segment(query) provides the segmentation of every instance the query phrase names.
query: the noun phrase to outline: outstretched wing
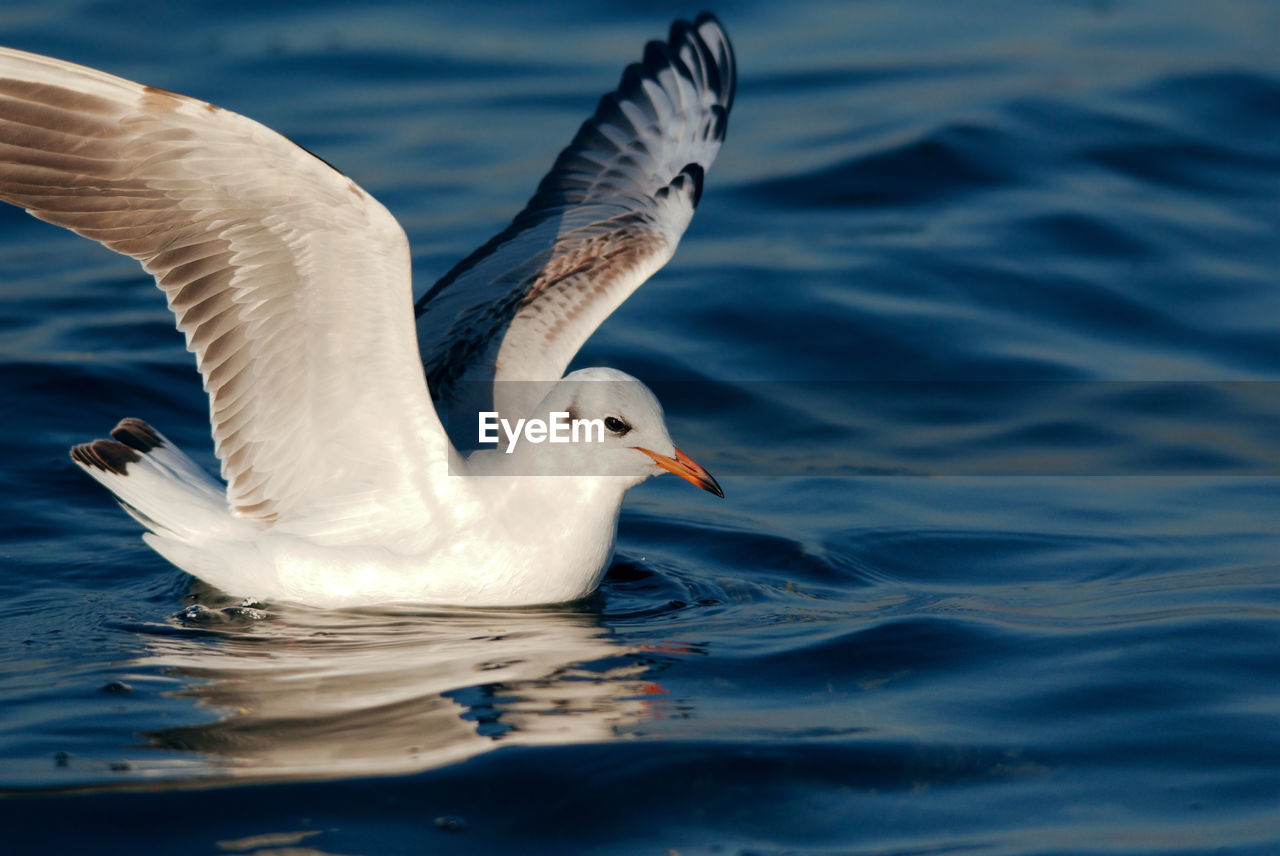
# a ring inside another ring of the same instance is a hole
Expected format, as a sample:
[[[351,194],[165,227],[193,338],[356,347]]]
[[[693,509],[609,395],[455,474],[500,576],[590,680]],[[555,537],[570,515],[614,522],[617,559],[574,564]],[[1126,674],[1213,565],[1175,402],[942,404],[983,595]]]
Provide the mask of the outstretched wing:
[[[445,469],[449,448],[429,398],[416,348],[407,239],[394,218],[351,180],[278,134],[244,117],[202,102],[53,59],[0,48],[0,198],[138,260],[156,278],[198,363],[209,398],[214,441],[234,511],[263,521],[326,517],[352,525],[413,496],[408,477],[412,467]]]
[[[675,21],[667,42],[648,43],[642,63],[628,66],[617,89],[603,97],[594,115],[583,125],[511,225],[452,269],[417,302],[419,340],[432,394],[443,403],[456,400],[463,385],[518,380],[528,384],[504,384],[495,390],[497,409],[524,415],[564,370],[586,339],[615,308],[670,258],[698,203],[705,174],[721,146],[735,90],[735,62],[730,42],[715,17],[705,13],[693,23]]]

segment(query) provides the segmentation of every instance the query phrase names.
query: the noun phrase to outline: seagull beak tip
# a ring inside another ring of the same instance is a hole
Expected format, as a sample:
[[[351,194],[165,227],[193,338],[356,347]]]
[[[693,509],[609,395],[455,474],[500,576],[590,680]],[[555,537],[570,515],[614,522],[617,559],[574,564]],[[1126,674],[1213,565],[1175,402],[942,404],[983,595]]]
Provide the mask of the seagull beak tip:
[[[652,458],[660,467],[681,477],[698,487],[723,499],[725,494],[717,481],[708,471],[679,449],[675,448],[675,457],[669,457],[641,447],[634,447],[638,450]]]

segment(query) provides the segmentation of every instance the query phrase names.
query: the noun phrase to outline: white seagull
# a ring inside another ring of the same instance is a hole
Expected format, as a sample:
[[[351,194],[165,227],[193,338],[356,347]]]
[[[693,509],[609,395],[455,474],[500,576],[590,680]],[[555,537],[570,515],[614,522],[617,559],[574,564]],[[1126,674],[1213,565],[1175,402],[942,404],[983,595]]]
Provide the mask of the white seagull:
[[[714,478],[672,445],[658,401],[640,381],[608,368],[562,373],[592,330],[671,256],[699,201],[703,179],[723,140],[736,85],[733,50],[717,19],[705,13],[694,22],[676,21],[666,42],[651,42],[566,148],[511,225],[449,272],[418,301],[418,350],[407,235],[387,210],[346,176],[282,136],[251,120],[198,100],[51,58],[0,48],[0,198],[137,260],[157,279],[203,378],[224,486],[144,421],[125,418],[111,435],[71,449],[72,458],[146,527],[145,541],[176,566],[233,595],[331,608],[394,602],[503,606],[571,601],[594,590],[611,557],[622,496],[642,480],[669,470],[722,497]],[[487,408],[527,429],[503,445],[462,457],[445,433],[431,393],[444,406],[479,380],[491,398]],[[536,443],[566,417],[584,427],[574,443]]]

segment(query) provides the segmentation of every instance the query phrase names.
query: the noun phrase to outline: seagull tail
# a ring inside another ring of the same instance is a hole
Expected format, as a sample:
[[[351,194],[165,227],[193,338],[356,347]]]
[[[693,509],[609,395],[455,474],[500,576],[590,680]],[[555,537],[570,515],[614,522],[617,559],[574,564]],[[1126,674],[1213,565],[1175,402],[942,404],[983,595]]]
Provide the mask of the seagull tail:
[[[225,489],[193,460],[142,419],[128,418],[121,421],[111,433],[111,439],[99,439],[73,447],[70,452],[72,461],[108,489],[128,512],[159,539],[190,544],[218,534],[234,522],[227,505]]]

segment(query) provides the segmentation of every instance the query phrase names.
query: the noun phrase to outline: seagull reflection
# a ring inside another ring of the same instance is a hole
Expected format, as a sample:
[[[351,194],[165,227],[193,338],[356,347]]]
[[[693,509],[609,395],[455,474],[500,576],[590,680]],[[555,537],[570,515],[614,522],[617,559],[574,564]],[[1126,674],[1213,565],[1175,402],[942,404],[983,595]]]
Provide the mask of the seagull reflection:
[[[148,642],[149,653],[137,665],[190,679],[178,694],[193,697],[222,714],[211,723],[158,730],[145,735],[155,747],[199,753],[191,772],[198,776],[298,777],[409,773],[455,762],[503,745],[562,744],[611,740],[626,732],[622,726],[651,717],[650,698],[661,690],[643,677],[649,666],[627,655],[639,650],[618,645],[594,614],[564,608],[531,610],[319,611],[297,608],[268,614],[246,605],[215,610],[193,607],[181,620],[184,627],[203,626],[206,632],[156,633]]]

